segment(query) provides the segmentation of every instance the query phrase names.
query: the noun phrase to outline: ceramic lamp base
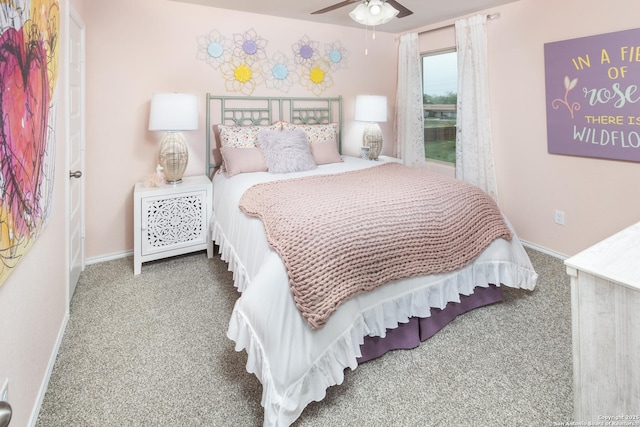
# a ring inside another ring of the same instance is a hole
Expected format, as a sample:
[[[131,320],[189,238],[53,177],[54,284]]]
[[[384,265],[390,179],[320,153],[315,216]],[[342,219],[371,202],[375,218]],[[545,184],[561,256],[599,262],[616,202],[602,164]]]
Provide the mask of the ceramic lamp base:
[[[162,172],[167,183],[174,184],[180,183],[188,163],[188,148],[186,139],[181,132],[167,132],[164,136],[161,141],[159,156],[159,165],[163,168]]]
[[[373,160],[377,160],[381,152],[383,142],[382,131],[377,123],[370,123],[365,126],[363,137],[363,144],[365,147],[369,147],[369,158]]]

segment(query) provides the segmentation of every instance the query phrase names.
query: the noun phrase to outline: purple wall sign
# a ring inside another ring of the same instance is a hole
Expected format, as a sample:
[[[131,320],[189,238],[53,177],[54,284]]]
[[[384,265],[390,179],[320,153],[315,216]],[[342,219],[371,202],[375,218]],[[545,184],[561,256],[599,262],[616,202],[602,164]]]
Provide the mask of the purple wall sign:
[[[612,33],[544,44],[548,151],[550,153],[602,158],[640,162],[640,28]]]

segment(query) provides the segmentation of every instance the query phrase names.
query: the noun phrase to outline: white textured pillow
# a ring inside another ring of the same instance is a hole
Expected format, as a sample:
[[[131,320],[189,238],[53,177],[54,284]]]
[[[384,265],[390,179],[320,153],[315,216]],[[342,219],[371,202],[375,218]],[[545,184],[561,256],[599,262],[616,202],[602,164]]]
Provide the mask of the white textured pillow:
[[[285,173],[305,171],[316,168],[316,164],[313,158],[309,142],[306,133],[301,130],[284,130],[280,131],[266,130],[261,130],[257,136],[257,145],[262,150],[269,173]]]

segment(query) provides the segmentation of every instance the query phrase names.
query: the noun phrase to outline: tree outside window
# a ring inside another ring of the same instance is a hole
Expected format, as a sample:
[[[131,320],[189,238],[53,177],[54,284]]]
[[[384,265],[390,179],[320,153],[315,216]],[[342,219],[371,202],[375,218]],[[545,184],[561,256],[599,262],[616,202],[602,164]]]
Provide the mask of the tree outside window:
[[[450,163],[455,163],[455,157],[457,102],[457,53],[454,49],[422,55],[423,86],[424,130],[425,158]]]

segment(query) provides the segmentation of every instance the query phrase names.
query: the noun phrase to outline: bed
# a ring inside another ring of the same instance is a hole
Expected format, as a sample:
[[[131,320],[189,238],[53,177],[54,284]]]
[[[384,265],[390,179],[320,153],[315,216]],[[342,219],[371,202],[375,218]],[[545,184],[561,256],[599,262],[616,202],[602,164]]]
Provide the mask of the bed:
[[[380,279],[379,266],[385,263],[384,254],[396,254],[395,249],[382,249],[384,237],[374,237],[388,232],[397,235],[388,219],[377,223],[377,218],[398,211],[394,194],[383,215],[375,205],[387,205],[376,200],[370,184],[380,176],[379,186],[398,175],[399,182],[422,179],[421,174],[409,180],[410,168],[388,161],[377,162],[341,155],[342,98],[289,98],[223,97],[207,94],[207,172],[213,180],[213,209],[210,245],[217,245],[221,258],[228,263],[239,293],[229,323],[227,334],[235,343],[235,350],[247,352],[246,369],[261,381],[263,388],[264,426],[290,426],[310,402],[322,400],[328,387],[342,383],[345,368],[355,369],[358,365],[394,349],[416,347],[461,313],[502,300],[501,285],[533,290],[538,276],[512,227],[499,211],[489,213],[486,220],[475,220],[468,226],[457,225],[459,233],[447,233],[438,254],[443,254],[457,241],[468,241],[463,231],[469,227],[482,227],[483,233],[493,232],[483,245],[469,243],[467,248],[450,255],[439,255],[412,274],[405,272],[418,256],[393,255],[388,276]],[[308,170],[280,172],[272,161],[266,171],[261,163],[236,161],[257,154],[255,144],[256,132],[261,132],[264,159],[271,155],[266,135],[277,135],[288,126],[299,134],[304,130],[312,146],[314,142],[332,142],[339,157],[314,157],[318,165]],[[341,210],[353,195],[373,216],[363,217],[362,211],[335,232],[342,235],[340,230],[366,228],[367,232],[354,238],[355,246],[343,244],[329,230],[345,216]],[[333,298],[347,276],[356,274],[357,278],[370,277],[367,282],[380,281],[375,286],[359,288],[340,299]],[[282,218],[269,218],[278,213],[293,218],[303,211],[322,212],[317,227],[322,233],[314,233],[316,219],[305,218],[302,225],[282,224]],[[353,179],[364,181],[364,199],[342,190]],[[322,208],[324,193],[330,193],[340,208],[335,216]],[[465,197],[456,202],[475,206],[474,211],[484,211],[485,199],[470,202],[464,186]],[[368,265],[366,272],[357,265],[341,270],[352,252],[360,254],[354,262]],[[441,201],[454,183],[443,181],[436,198]],[[434,261],[439,265],[449,258],[457,260],[441,271],[432,270]],[[411,241],[407,254],[420,253],[425,245]],[[292,210],[282,204],[271,205],[294,193]],[[441,223],[455,216],[446,200],[447,213]],[[318,254],[317,247],[325,248],[334,256]],[[255,210],[266,203],[272,210]],[[334,284],[328,288],[320,286],[320,282]],[[401,224],[420,222],[402,219]],[[413,228],[408,234],[417,239]],[[409,205],[403,212],[412,212]]]

